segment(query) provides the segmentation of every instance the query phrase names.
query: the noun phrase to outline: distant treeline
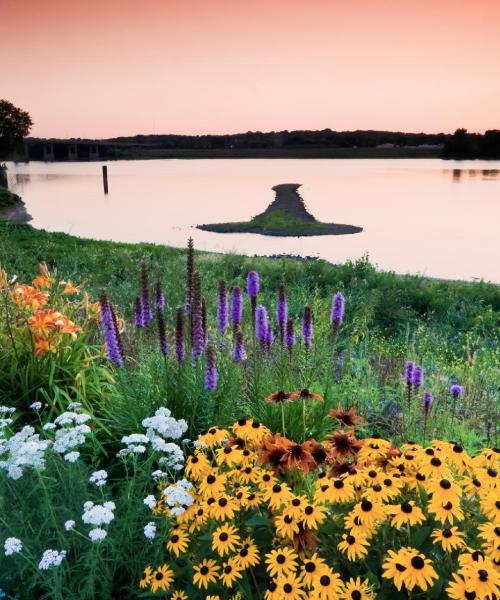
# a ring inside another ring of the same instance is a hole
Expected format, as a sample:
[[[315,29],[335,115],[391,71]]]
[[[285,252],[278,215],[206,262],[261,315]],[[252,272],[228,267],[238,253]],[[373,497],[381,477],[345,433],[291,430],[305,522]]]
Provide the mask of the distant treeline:
[[[120,137],[104,140],[113,143],[127,143],[151,145],[157,145],[163,148],[192,149],[269,148],[291,147],[348,148],[358,147],[365,148],[371,148],[384,144],[391,144],[399,146],[442,145],[451,136],[443,133],[435,134],[395,132],[381,131],[349,131],[339,132],[326,129],[319,131],[311,131],[305,130],[270,132],[250,132],[226,135],[139,135],[127,137]]]
[[[443,150],[443,158],[466,159],[483,158],[487,159],[496,158],[500,158],[500,130],[487,130],[484,135],[473,133],[468,133],[466,129],[457,129],[455,133],[446,140]]]

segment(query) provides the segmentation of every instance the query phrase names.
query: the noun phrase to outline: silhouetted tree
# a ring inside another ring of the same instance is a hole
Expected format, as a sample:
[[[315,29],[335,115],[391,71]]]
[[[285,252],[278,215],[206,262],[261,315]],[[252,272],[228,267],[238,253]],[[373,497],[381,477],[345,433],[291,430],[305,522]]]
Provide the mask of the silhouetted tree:
[[[9,154],[13,152],[22,142],[23,138],[27,136],[33,124],[32,120],[28,112],[22,110],[7,100],[0,99],[0,158],[7,158]]]

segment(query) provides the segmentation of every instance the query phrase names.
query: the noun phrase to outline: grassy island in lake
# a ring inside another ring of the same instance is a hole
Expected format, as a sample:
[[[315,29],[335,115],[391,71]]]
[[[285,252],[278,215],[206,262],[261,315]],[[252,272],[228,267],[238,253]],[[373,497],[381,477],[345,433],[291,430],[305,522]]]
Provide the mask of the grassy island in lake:
[[[288,183],[277,185],[272,188],[276,193],[276,197],[264,212],[256,216],[247,222],[237,222],[197,225],[199,229],[220,233],[256,233],[274,236],[304,236],[327,235],[337,235],[358,233],[362,231],[361,227],[343,224],[318,222],[306,208],[303,200],[298,192],[299,184]]]

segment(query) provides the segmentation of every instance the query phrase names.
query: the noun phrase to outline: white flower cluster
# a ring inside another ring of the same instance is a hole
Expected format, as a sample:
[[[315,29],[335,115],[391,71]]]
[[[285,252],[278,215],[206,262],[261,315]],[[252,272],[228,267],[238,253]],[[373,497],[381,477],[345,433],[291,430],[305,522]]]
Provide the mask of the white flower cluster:
[[[187,424],[185,420],[178,420],[172,417],[169,409],[162,407],[156,411],[154,416],[147,418],[142,421],[142,425],[146,430],[146,434],[133,434],[123,437],[122,442],[127,446],[119,452],[117,456],[122,457],[132,454],[141,454],[145,452],[149,443],[152,449],[164,455],[160,458],[159,462],[160,466],[176,470],[182,470],[184,462],[184,455],[181,448],[177,444],[166,441],[169,439],[180,439],[187,430]],[[161,477],[166,475],[159,471]]]
[[[55,550],[49,549],[44,551],[42,558],[39,563],[38,568],[41,570],[47,570],[51,567],[55,566],[59,566],[66,555],[65,549],[59,552]]]
[[[30,426],[24,426],[21,430],[8,439],[4,435],[0,430],[0,469],[4,469],[9,477],[15,480],[20,479],[23,475],[25,468],[31,467],[37,470],[43,470],[45,467],[45,452],[52,442],[46,440],[40,440],[39,434],[36,434],[34,428]]]
[[[155,495],[148,495],[143,501],[146,506],[152,510],[153,509],[156,507],[156,500],[154,496]]]
[[[195,499],[189,494],[188,490],[192,489],[193,485],[185,478],[178,481],[174,484],[167,487],[163,490],[163,494],[167,503],[170,508],[170,514],[173,516],[178,516],[184,513],[187,507],[191,506]]]
[[[66,411],[57,417],[54,421],[54,427],[47,428],[48,423],[43,429],[55,429],[55,438],[53,448],[55,452],[64,455],[65,460],[72,463],[76,461],[80,455],[76,448],[85,442],[87,436],[91,431],[90,427],[85,423],[92,417],[85,413],[78,413],[71,411]]]
[[[42,410],[43,406],[42,402],[38,401],[34,402],[30,405],[30,408],[36,411]]]
[[[149,522],[144,528],[144,534],[146,538],[151,540],[155,538],[156,534],[156,526],[154,522]]]
[[[21,540],[14,537],[10,537],[5,540],[4,546],[5,556],[10,556],[21,552],[23,547]]]
[[[102,541],[108,533],[100,526],[107,525],[114,519],[114,511],[116,507],[113,501],[108,501],[101,505],[89,501],[84,504],[84,512],[82,518],[83,522],[88,525],[92,525],[93,527],[89,532],[89,537],[93,542]]]
[[[108,473],[104,470],[100,470],[93,473],[92,473],[89,479],[89,482],[94,484],[98,487],[101,487],[105,485],[107,481]]]
[[[70,531],[73,530],[76,524],[77,523],[73,520],[68,520],[64,523],[64,527],[66,531]]]

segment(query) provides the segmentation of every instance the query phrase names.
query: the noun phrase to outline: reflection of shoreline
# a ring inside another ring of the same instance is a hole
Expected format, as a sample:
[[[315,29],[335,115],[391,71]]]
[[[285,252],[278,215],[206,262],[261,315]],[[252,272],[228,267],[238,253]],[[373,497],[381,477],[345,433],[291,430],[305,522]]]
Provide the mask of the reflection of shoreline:
[[[464,175],[467,174],[470,179],[474,179],[480,177],[481,180],[487,180],[492,181],[498,179],[500,175],[500,169],[459,169],[443,169],[442,173],[446,175],[451,173],[452,181],[457,182],[461,181]]]

